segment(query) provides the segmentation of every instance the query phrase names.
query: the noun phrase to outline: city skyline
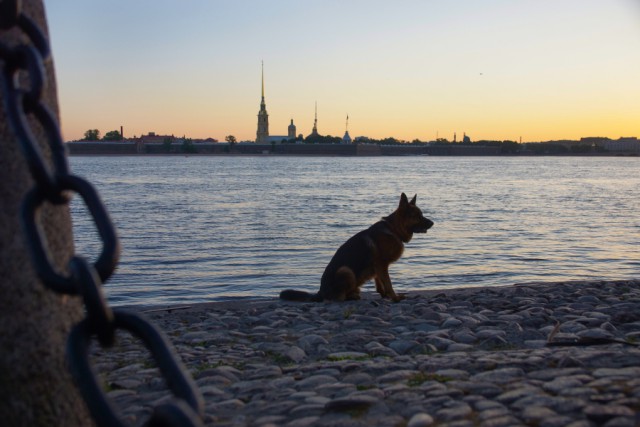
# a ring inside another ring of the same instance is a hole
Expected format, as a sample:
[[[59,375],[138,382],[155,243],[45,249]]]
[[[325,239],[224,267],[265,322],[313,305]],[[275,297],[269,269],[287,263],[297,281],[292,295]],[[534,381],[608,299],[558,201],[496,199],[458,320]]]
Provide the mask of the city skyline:
[[[448,2],[441,1],[392,3],[359,1],[310,4],[291,1],[191,2],[188,7],[170,1],[129,3],[119,0],[106,4],[95,1],[45,0],[56,70],[63,135],[66,140],[80,139],[87,129],[115,130],[124,125],[125,137],[153,132],[223,140],[226,135],[235,135],[238,140],[256,140],[256,106],[260,100],[260,60],[264,60],[271,135],[285,134],[292,118],[301,134],[307,135],[313,127],[315,102],[322,106],[321,134],[342,137],[347,113],[352,136],[431,140],[468,134],[474,140],[485,139],[535,141],[601,136],[613,138],[640,135],[640,86],[636,77],[640,62],[640,4],[633,0],[602,2],[596,0],[524,1],[514,3],[499,0]]]

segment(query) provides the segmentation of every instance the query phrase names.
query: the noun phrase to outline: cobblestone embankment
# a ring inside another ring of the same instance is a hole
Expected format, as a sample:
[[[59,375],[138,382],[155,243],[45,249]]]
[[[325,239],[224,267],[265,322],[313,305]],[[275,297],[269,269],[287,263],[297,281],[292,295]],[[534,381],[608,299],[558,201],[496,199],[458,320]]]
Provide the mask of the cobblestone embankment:
[[[543,283],[494,288],[479,288],[411,293],[401,303],[392,303],[366,293],[362,301],[343,303],[287,303],[276,300],[202,304],[180,309],[146,311],[148,315],[170,338],[204,395],[206,410],[205,425],[228,426],[432,426],[566,426],[577,427],[598,426],[619,427],[640,425],[640,340],[640,281]],[[115,349],[94,351],[93,362],[102,375],[110,397],[133,425],[142,425],[151,408],[168,397],[168,391],[140,342],[122,334]]]

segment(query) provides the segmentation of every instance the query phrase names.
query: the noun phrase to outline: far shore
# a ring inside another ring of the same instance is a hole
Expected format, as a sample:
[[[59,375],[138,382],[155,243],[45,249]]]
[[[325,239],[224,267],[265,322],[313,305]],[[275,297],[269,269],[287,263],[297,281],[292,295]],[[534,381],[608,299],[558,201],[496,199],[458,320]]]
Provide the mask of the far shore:
[[[277,156],[581,156],[638,156],[640,151],[614,151],[602,152],[593,148],[587,152],[571,150],[561,145],[553,145],[548,150],[538,147],[534,149],[508,150],[498,145],[458,144],[433,145],[429,144],[369,144],[365,143],[353,144],[312,144],[308,143],[298,144],[285,143],[279,144],[249,144],[193,143],[186,145],[176,143],[169,146],[159,143],[111,142],[66,142],[66,147],[70,155],[158,155],[181,156],[219,155],[223,156],[244,155]]]

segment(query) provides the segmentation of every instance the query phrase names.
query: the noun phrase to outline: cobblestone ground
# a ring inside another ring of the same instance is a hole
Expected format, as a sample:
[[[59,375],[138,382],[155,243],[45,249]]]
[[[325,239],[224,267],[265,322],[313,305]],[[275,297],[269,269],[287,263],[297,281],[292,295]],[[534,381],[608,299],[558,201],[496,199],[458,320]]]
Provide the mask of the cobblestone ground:
[[[343,303],[289,303],[273,300],[205,304],[169,310],[147,310],[147,316],[168,335],[199,386],[205,400],[206,426],[303,426],[320,425],[343,426],[564,426],[640,426],[640,343],[640,281],[597,282],[542,283],[493,288],[480,288],[412,293],[401,303],[392,303],[366,293],[362,301]],[[94,349],[93,359],[110,396],[130,424],[143,425],[153,407],[169,397],[166,387],[143,346],[130,336],[120,335],[115,349]]]

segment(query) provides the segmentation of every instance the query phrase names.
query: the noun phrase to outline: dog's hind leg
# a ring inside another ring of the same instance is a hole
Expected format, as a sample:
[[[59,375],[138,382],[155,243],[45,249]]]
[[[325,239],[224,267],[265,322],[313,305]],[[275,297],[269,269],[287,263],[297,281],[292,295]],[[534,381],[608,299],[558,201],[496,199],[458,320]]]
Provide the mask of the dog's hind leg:
[[[346,300],[359,300],[361,299],[360,290],[358,287],[356,287],[347,292],[346,296]]]
[[[345,300],[356,300],[360,299],[360,292],[356,282],[355,274],[351,268],[344,266],[337,270],[334,279],[334,290],[336,294],[336,300],[344,301]]]

